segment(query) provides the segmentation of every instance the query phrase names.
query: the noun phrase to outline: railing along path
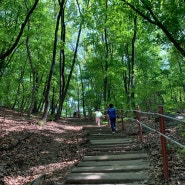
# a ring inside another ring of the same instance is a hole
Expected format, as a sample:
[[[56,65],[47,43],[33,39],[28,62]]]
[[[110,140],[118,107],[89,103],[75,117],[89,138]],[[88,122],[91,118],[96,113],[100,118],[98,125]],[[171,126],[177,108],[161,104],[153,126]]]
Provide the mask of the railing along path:
[[[179,147],[183,149],[185,149],[185,145],[177,141],[166,135],[165,126],[165,122],[164,118],[168,118],[169,120],[173,120],[185,124],[185,120],[182,120],[183,117],[181,116],[177,116],[177,118],[175,118],[168,116],[164,114],[163,106],[159,106],[159,113],[146,112],[140,111],[138,106],[136,110],[132,110],[126,111],[124,112],[133,112],[137,113],[137,119],[130,118],[128,119],[134,120],[138,123],[139,137],[141,142],[143,142],[143,135],[142,128],[144,127],[149,130],[161,136],[161,142],[163,165],[164,180],[167,182],[168,182],[169,178],[168,159],[167,152],[167,147],[166,140],[175,144]],[[159,118],[160,127],[160,131],[159,131],[148,126],[140,121],[141,119],[141,114],[146,115],[151,115],[158,116]],[[122,115],[122,127],[124,130],[124,123],[123,119],[124,115]],[[121,112],[123,112],[123,109],[121,109]]]
[[[142,127],[144,127],[153,132],[154,133],[156,133],[161,136],[161,142],[162,154],[162,158],[164,178],[164,179],[167,183],[169,179],[169,176],[168,162],[167,147],[166,140],[175,144],[179,147],[183,149],[185,149],[185,145],[177,141],[166,135],[165,127],[165,123],[164,118],[168,118],[170,120],[174,120],[185,124],[185,121],[181,119],[175,118],[165,115],[164,114],[163,106],[159,106],[159,113],[143,112],[141,110],[140,111],[138,106],[137,110],[131,110],[132,112],[136,112],[137,114],[137,119],[129,118],[137,121],[139,130],[140,140],[142,143],[143,141],[143,136]],[[148,126],[140,121],[141,115],[141,114],[148,115],[154,115],[159,117],[160,127],[160,131],[159,131]]]

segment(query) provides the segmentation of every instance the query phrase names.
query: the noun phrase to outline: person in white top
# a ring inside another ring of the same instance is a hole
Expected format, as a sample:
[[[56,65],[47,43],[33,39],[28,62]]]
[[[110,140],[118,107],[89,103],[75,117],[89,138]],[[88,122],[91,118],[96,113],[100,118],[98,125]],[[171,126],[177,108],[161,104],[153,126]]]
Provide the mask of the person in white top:
[[[98,108],[96,112],[95,111],[95,116],[96,122],[99,127],[101,126],[101,118],[103,115]]]

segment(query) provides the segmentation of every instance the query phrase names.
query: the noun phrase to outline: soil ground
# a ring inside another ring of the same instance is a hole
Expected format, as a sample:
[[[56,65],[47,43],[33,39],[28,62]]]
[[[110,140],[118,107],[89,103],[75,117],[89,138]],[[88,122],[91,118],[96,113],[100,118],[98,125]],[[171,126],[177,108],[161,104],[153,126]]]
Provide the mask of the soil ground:
[[[62,118],[57,122],[52,121],[48,122],[43,126],[39,126],[37,123],[40,117],[34,116],[30,119],[26,119],[26,114],[21,113],[5,109],[0,109],[0,185],[24,185],[28,184],[38,177],[42,174],[46,174],[46,184],[51,181],[56,183],[60,185],[64,184],[64,180],[67,173],[69,173],[70,168],[77,163],[83,157],[85,150],[85,139],[84,134],[82,130],[84,121],[82,120],[70,118],[66,119]]]

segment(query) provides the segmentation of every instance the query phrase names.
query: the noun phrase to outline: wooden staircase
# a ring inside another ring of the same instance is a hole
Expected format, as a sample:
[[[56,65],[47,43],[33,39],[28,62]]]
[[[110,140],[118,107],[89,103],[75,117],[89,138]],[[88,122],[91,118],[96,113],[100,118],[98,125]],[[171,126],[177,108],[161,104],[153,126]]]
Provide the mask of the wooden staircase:
[[[66,181],[66,185],[81,184],[85,184],[114,185],[118,184],[121,185],[141,185],[148,184],[149,177],[148,172],[150,168],[148,160],[148,154],[144,151],[132,151],[131,149],[133,144],[131,140],[125,135],[121,131],[116,132],[113,136],[109,127],[92,127],[88,126],[83,128],[86,133],[89,141],[88,151],[81,162],[71,170],[71,173],[67,176]]]

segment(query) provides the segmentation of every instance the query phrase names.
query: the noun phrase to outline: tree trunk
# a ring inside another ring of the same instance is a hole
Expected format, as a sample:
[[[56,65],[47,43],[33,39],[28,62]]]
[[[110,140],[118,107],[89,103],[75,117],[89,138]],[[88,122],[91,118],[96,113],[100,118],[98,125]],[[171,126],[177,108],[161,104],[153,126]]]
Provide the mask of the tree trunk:
[[[55,101],[55,87],[53,87],[52,94],[51,108],[51,115],[54,116],[55,114],[55,108],[56,110]]]
[[[108,63],[109,51],[107,36],[108,38],[107,33],[107,29],[105,26],[104,30],[105,42],[105,74],[107,74],[108,70]],[[103,97],[105,103],[107,100],[107,90],[108,76],[106,75],[104,79],[104,88]],[[108,9],[107,0],[105,2],[105,6],[106,10]],[[105,17],[105,25],[107,21],[107,14],[105,13],[106,14]]]
[[[61,5],[60,3],[61,17],[61,40],[63,44],[62,49],[60,51],[60,83],[59,81],[60,90],[59,105],[57,110],[57,114],[55,116],[55,120],[58,120],[60,118],[62,110],[63,103],[62,101],[64,92],[65,84],[64,67],[65,69],[65,54],[64,47],[66,34],[65,23],[65,8],[64,3],[65,5],[65,0],[62,0]]]
[[[127,81],[127,92],[126,90],[127,94],[127,103],[129,107],[130,99],[130,95],[131,81],[131,66],[130,62],[131,64],[130,60],[129,51],[129,47],[127,43],[126,45],[126,52],[127,62],[128,74],[126,74],[126,77],[125,77]]]
[[[61,15],[62,11],[62,9],[60,9],[59,13],[58,13],[56,25],[55,34],[54,40],[53,55],[52,62],[49,75],[48,80],[46,85],[45,98],[45,103],[44,110],[41,122],[41,124],[44,124],[46,122],[48,114],[49,104],[49,98],[51,83],[53,74],[55,67],[56,54],[57,46],[57,40],[59,25]]]
[[[16,39],[15,40],[15,41],[9,49],[3,53],[0,53],[0,63],[8,56],[9,56],[16,47],[23,33],[25,27],[30,18],[31,15],[35,9],[39,1],[40,0],[35,0],[34,4],[28,13],[24,21],[25,22],[23,22],[18,35]]]
[[[85,96],[84,98],[85,92],[84,85],[82,75],[81,65],[79,63],[80,77],[81,82],[82,94],[82,102],[83,114],[85,118],[86,116],[85,103]]]
[[[22,66],[20,70],[21,72],[19,80],[18,88],[17,89],[17,93],[16,94],[14,103],[12,107],[12,109],[13,111],[17,103],[19,94],[20,94],[21,82],[22,84],[23,77],[25,73],[26,61],[23,67]]]
[[[30,65],[32,73],[32,80],[31,95],[31,99],[30,106],[28,112],[28,116],[29,118],[33,110],[34,106],[35,97],[36,83],[36,74],[33,63],[31,55],[31,53],[29,45],[29,36],[27,36],[26,41],[26,48],[27,50],[28,58]],[[30,22],[28,19],[28,32],[30,29]]]
[[[59,119],[62,112],[62,108],[64,101],[65,100],[68,89],[72,75],[73,71],[76,61],[77,54],[79,42],[81,34],[82,26],[82,24],[80,24],[80,28],[79,29],[77,38],[76,45],[73,57],[71,68],[66,84],[62,89],[61,94],[60,92],[60,97],[59,106],[56,116],[55,115],[55,120],[58,120]],[[65,83],[63,82],[62,82],[63,84]]]
[[[130,93],[131,97],[131,106],[134,110],[135,106],[135,94],[134,90],[135,92],[134,86],[135,88],[135,76],[134,72],[135,60],[135,43],[136,39],[137,27],[137,18],[135,15],[134,20],[134,31],[132,41],[132,54],[131,71],[132,69],[131,74],[131,95]]]

